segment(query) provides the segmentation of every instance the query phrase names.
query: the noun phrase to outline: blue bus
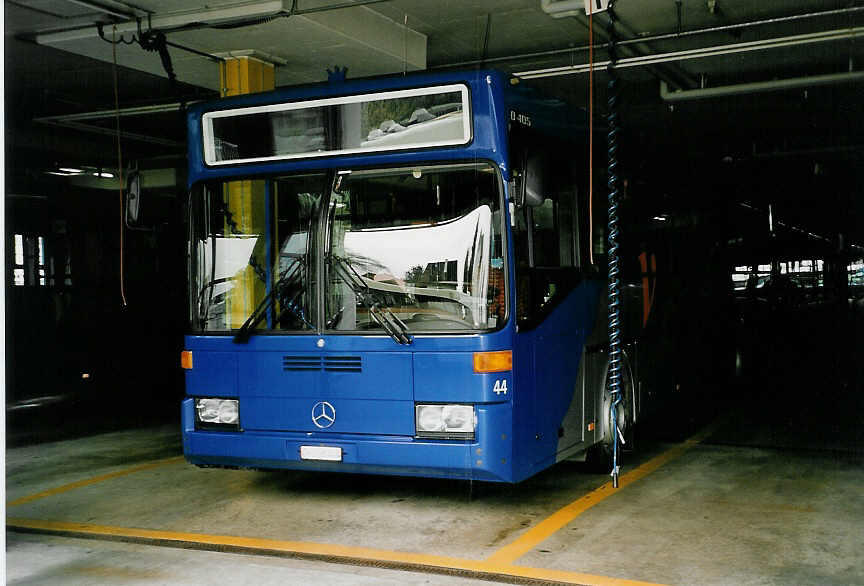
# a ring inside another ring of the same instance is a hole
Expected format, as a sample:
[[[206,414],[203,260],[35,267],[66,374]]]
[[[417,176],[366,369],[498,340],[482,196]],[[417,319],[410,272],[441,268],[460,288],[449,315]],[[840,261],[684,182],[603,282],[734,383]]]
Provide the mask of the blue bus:
[[[191,332],[185,340],[186,397],[181,405],[185,459],[199,466],[330,471],[519,482],[562,460],[608,452],[613,430],[605,385],[608,363],[602,217],[590,217],[587,184],[587,115],[497,70],[418,74],[294,87],[196,105],[189,110],[189,225],[188,248]],[[634,361],[627,349],[623,369],[624,407],[618,409],[617,428],[625,438],[641,411]]]

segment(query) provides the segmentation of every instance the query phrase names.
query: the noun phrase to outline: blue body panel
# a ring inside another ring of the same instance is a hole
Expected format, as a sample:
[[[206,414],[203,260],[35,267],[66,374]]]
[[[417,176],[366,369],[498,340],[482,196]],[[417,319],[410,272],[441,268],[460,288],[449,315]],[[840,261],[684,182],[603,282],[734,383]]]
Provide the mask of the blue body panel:
[[[512,332],[506,328],[492,334],[416,337],[410,347],[399,345],[388,336],[332,335],[254,335],[247,344],[234,344],[229,336],[187,336],[185,346],[193,352],[195,367],[186,373],[187,396],[228,396],[240,399],[241,432],[195,431],[191,398],[184,403],[184,450],[188,459],[195,464],[277,468],[320,469],[418,475],[512,481],[510,440],[513,382],[511,373],[474,374],[473,352],[512,348]],[[477,405],[478,426],[475,440],[415,440],[414,401],[468,403]],[[324,445],[344,448],[342,464],[300,461],[299,445]],[[337,414],[333,426],[325,430],[315,427],[310,413],[317,401],[331,402]],[[328,359],[352,357],[360,372],[328,371]],[[508,395],[496,395],[493,391],[496,379],[507,379]],[[301,361],[305,368],[320,360],[320,370],[284,370]],[[500,429],[509,430],[502,440]]]
[[[335,334],[253,335],[247,344],[234,344],[228,335],[189,335],[185,347],[194,353],[194,368],[186,372],[187,397],[182,406],[184,454],[192,464],[373,473],[518,482],[555,462],[559,428],[572,400],[584,341],[593,325],[601,288],[598,281],[583,281],[532,331],[518,332],[511,318],[497,331],[481,334],[417,335],[410,346],[399,345],[386,335]],[[509,180],[508,125],[511,110],[537,117],[531,122],[551,132],[578,135],[579,116],[554,117],[563,112],[552,102],[541,100],[526,89],[511,86],[507,75],[492,70],[463,73],[436,73],[293,88],[227,99],[189,109],[189,142],[189,174],[190,186],[202,180],[319,169],[411,164],[436,161],[489,160],[499,168],[505,181]],[[460,82],[467,83],[472,97],[473,141],[466,146],[236,165],[208,168],[202,160],[200,115],[212,110]],[[475,404],[477,416],[476,434],[473,440],[415,439],[415,406],[417,402]],[[241,432],[195,430],[193,397],[239,397]],[[513,350],[513,371],[477,375],[473,370],[474,351]],[[300,460],[300,446],[328,446],[342,448],[342,463]],[[332,428],[318,429],[311,418],[312,407],[321,400],[331,403],[337,413]],[[349,360],[356,368],[341,371],[327,366]],[[508,316],[516,313],[513,291],[508,296]],[[514,258],[512,238],[507,234],[507,258]],[[508,263],[508,282],[515,283],[513,262]],[[506,226],[510,229],[509,211],[505,205]]]
[[[583,399],[577,386],[579,370],[582,366],[582,348],[596,321],[595,317],[603,290],[603,283],[598,280],[583,280],[536,328],[515,335],[513,357],[517,388],[526,390],[514,396],[514,465],[524,479],[555,463],[559,444],[559,432],[565,415],[572,403]],[[587,405],[581,405],[586,418],[593,421],[590,396]],[[591,438],[583,437],[567,443],[579,443],[581,438],[588,447]]]

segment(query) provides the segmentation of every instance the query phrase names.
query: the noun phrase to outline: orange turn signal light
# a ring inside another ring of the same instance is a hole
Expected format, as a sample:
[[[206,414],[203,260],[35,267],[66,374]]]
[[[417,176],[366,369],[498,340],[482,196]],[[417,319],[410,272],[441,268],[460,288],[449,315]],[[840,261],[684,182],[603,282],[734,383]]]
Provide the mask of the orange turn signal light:
[[[507,351],[477,352],[473,353],[473,367],[475,373],[482,373],[499,372],[512,370],[512,351],[508,350]]]
[[[190,351],[181,351],[181,367],[184,369],[193,369],[193,353]]]

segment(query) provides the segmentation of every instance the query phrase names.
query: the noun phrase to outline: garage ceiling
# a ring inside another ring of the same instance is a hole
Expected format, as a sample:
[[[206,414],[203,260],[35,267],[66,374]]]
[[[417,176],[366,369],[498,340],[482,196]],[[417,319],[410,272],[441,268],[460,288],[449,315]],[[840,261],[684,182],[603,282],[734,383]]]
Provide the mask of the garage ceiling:
[[[544,0],[311,0],[225,0],[212,2],[173,0],[136,0],[133,4],[114,0],[6,0],[6,32],[42,45],[112,63],[111,37],[130,41],[151,27],[166,32],[175,69],[180,81],[214,90],[219,86],[217,69],[206,54],[253,53],[277,63],[277,86],[324,80],[327,67],[337,64],[348,67],[352,76],[364,76],[486,60],[512,72],[587,62],[588,26],[584,12],[557,19],[543,11]],[[697,59],[675,60],[666,68],[678,70],[678,85],[751,74],[769,78],[790,74],[844,71],[864,57],[860,27],[864,22],[864,7],[836,0],[618,0],[619,32],[624,39],[668,37],[622,49],[623,55],[654,54],[835,31],[833,40],[805,43],[805,38],[785,47]],[[157,55],[134,44],[118,44],[116,60],[123,66],[161,76],[166,74]],[[605,38],[605,14],[596,18],[598,41]],[[545,0],[553,11],[563,0]],[[691,34],[710,28],[722,28],[716,33]],[[643,66],[631,75],[645,75]]]
[[[30,119],[113,107],[114,47],[108,40],[121,38],[130,44],[116,44],[120,107],[172,102],[213,97],[218,89],[218,57],[228,54],[255,55],[275,62],[277,86],[324,81],[328,67],[347,66],[349,78],[414,70],[485,66],[535,76],[542,88],[580,107],[588,102],[588,20],[581,9],[561,19],[547,13],[579,0],[212,0],[6,0],[6,102],[12,128],[6,139],[26,148],[11,150],[28,165],[45,163],[45,151],[81,158],[112,157],[111,119],[87,121],[89,126],[101,126],[105,136],[89,136],[79,128],[56,130],[30,125]],[[864,82],[858,72],[864,62],[864,0],[617,0],[621,59],[629,66],[618,70],[623,82],[622,112],[630,171],[656,183],[680,183],[679,192],[691,193],[695,175],[709,176],[705,162],[732,161],[742,174],[778,168],[781,176],[792,177],[809,168],[806,178],[776,191],[820,190],[818,177],[835,168],[832,180],[846,192],[837,205],[858,206],[864,145]],[[123,118],[128,156],[182,155],[183,129],[173,113]],[[661,96],[661,81],[671,92],[832,75],[831,84],[818,86],[808,81],[784,90],[680,101]],[[144,51],[134,40],[150,27],[165,32],[179,85],[169,84],[158,54]],[[594,17],[595,61],[605,62],[606,14]],[[606,72],[595,72],[596,104],[604,111]]]

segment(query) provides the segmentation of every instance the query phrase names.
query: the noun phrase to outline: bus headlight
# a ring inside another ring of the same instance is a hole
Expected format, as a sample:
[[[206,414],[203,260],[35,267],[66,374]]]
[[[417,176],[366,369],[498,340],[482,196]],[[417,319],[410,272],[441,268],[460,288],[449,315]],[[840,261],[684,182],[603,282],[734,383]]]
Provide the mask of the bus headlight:
[[[235,399],[209,398],[195,398],[195,414],[196,428],[201,429],[239,429],[239,401]]]
[[[448,404],[417,404],[415,408],[416,414],[416,437],[421,438],[456,439],[474,439],[476,424],[476,417],[474,405]]]

